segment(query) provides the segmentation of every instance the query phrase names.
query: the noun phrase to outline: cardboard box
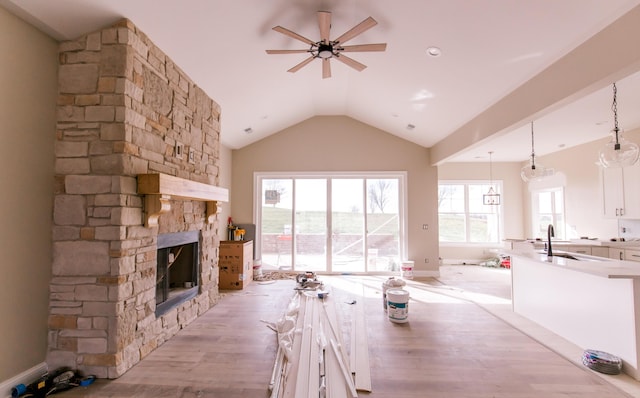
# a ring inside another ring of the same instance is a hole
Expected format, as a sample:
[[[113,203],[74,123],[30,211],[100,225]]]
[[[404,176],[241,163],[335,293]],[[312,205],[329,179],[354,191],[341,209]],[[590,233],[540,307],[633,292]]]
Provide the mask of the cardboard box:
[[[253,280],[253,241],[221,241],[219,251],[219,289],[224,290],[241,290]]]

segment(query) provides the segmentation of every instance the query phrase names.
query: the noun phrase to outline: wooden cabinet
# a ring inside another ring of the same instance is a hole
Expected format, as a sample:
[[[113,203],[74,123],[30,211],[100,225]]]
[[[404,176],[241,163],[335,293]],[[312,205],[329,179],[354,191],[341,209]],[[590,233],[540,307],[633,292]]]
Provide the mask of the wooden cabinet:
[[[601,173],[602,177],[602,195],[604,215],[608,218],[640,218],[640,164],[636,163],[635,165],[629,167],[619,168],[603,168]]]

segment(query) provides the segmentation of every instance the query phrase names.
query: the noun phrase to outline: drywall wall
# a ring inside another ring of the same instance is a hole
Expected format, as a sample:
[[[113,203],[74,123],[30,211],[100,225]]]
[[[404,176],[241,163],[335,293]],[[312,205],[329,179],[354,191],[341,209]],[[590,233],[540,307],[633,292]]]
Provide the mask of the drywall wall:
[[[47,327],[49,296],[49,282],[51,274],[51,233],[53,188],[54,142],[56,129],[57,63],[58,43],[0,7],[0,53],[4,54],[0,66],[0,136],[2,140],[0,147],[0,168],[2,172],[2,194],[0,198],[0,252],[2,256],[0,263],[0,333],[2,337],[0,352],[0,383],[44,362],[47,348]]]
[[[322,171],[406,171],[408,191],[408,259],[415,261],[415,269],[418,274],[438,274],[437,197],[437,168],[430,166],[428,149],[401,139],[345,116],[317,116],[290,127],[274,135],[241,149],[233,151],[232,170],[232,216],[237,223],[253,223],[254,173],[273,171],[315,172]],[[421,229],[424,223],[431,227],[426,230]]]

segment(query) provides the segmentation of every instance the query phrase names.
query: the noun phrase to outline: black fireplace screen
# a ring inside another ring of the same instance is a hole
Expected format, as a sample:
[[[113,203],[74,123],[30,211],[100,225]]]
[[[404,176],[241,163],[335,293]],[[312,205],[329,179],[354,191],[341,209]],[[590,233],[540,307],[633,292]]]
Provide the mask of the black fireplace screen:
[[[197,295],[198,290],[199,236],[198,230],[179,233],[158,235],[156,286],[156,316],[162,315],[179,304]]]

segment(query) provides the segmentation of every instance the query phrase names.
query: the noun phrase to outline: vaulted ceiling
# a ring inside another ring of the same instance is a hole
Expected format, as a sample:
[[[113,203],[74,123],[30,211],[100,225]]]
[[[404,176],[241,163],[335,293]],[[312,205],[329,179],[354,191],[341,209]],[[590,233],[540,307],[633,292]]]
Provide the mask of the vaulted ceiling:
[[[73,0],[0,0],[0,5],[59,40],[73,39],[111,24],[124,17],[136,24],[222,107],[222,143],[235,150],[316,115],[346,115],[425,147],[437,147],[494,107],[494,114],[501,111],[495,106],[586,41],[640,4],[640,0],[408,0],[391,2],[382,0]],[[495,161],[525,161],[531,153],[530,121],[535,120],[536,154],[540,155],[607,136],[612,127],[610,83],[618,79],[619,120],[624,129],[640,128],[640,65],[634,65],[586,87],[573,88],[571,97],[500,125],[482,137],[442,156],[442,161],[475,161],[491,150]],[[308,49],[307,44],[271,29],[279,25],[314,41],[320,41],[317,11],[331,11],[331,40],[370,16],[378,23],[346,44],[387,43],[386,52],[352,52],[347,55],[368,67],[359,72],[333,59],[331,78],[322,79],[321,60],[317,59],[293,74],[286,71],[306,58],[308,54],[268,55],[266,49]],[[436,57],[427,55],[428,47],[438,47],[442,53]],[[611,54],[602,53],[603,66]]]

